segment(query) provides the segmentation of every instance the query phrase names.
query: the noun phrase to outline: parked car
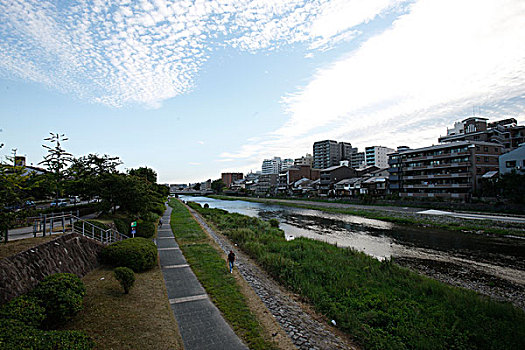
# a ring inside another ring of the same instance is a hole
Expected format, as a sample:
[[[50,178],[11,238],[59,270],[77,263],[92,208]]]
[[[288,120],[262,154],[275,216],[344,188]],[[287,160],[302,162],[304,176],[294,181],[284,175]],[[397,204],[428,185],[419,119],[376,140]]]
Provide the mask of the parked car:
[[[35,202],[31,200],[27,200],[25,203],[25,207],[28,208],[32,208],[36,206]]]
[[[51,202],[50,207],[64,207],[68,205],[67,200],[65,199],[59,199]]]
[[[75,204],[80,203],[80,198],[77,196],[70,196],[69,199],[70,204]]]

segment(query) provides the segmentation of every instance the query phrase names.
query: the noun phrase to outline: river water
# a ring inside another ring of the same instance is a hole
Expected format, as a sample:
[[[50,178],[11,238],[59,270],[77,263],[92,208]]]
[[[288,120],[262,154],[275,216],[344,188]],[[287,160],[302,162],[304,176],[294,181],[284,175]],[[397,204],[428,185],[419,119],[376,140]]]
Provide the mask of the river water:
[[[287,239],[293,239],[301,236],[323,241],[343,247],[350,247],[368,254],[378,259],[393,258],[396,262],[447,283],[475,290],[502,300],[508,300],[525,309],[525,238],[495,237],[427,228],[395,224],[351,215],[328,213],[316,210],[289,207],[272,204],[248,202],[239,200],[233,201],[220,200],[206,197],[194,197],[180,196],[183,201],[193,201],[203,205],[207,203],[211,208],[217,208],[267,220],[274,218],[280,222],[280,228],[284,230]]]

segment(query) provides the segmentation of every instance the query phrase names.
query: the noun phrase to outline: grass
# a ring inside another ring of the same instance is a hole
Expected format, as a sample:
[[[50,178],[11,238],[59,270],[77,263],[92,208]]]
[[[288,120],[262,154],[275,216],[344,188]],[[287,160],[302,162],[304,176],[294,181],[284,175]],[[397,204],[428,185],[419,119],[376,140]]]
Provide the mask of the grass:
[[[280,283],[301,296],[329,319],[335,320],[339,328],[348,334],[366,349],[522,349],[525,342],[525,313],[509,304],[496,302],[470,291],[450,286],[414,273],[395,264],[389,260],[381,262],[355,250],[336,247],[326,243],[302,238],[287,242],[282,231],[261,220],[216,209],[204,209],[192,204],[200,212],[222,232],[253,258]]]
[[[51,235],[48,235],[44,237],[29,238],[9,241],[6,243],[0,243],[0,259],[2,259],[30,249],[59,237],[62,234],[55,234]]]
[[[64,329],[85,331],[96,343],[96,349],[183,349],[182,342],[174,316],[169,304],[164,282],[160,268],[156,266],[155,268],[146,272],[136,274],[136,280],[128,295],[124,294],[122,288],[113,275],[113,269],[102,267],[91,272],[82,279],[88,292],[84,300],[84,309]]]
[[[311,204],[303,204],[297,199],[298,203],[283,202],[278,199],[270,199],[269,201],[252,198],[242,198],[223,196],[217,196],[215,195],[210,197],[223,200],[240,200],[263,203],[274,203],[283,206],[317,210],[329,213],[335,213],[351,215],[390,222],[396,224],[432,227],[452,231],[484,232],[489,234],[498,235],[511,235],[525,237],[525,232],[521,230],[515,230],[510,228],[494,227],[493,222],[489,220],[477,221],[483,224],[468,224],[464,223],[460,224],[456,222],[444,223],[416,218],[401,217],[393,215],[387,215],[383,212],[374,210],[360,210],[345,208],[329,208]]]
[[[233,275],[229,273],[226,263],[207,235],[193,218],[187,209],[179,201],[173,200],[169,203],[173,209],[171,216],[171,226],[179,245],[192,269],[214,303],[234,330],[248,345],[252,349],[278,349],[277,345],[269,340],[257,318],[249,309],[247,301]]]

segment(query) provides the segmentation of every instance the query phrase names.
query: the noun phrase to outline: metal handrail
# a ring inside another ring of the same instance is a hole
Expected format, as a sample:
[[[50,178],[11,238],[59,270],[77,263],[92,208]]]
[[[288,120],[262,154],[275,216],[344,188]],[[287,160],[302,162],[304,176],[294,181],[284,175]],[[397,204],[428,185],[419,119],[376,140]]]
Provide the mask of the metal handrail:
[[[114,229],[110,228],[106,230],[95,225],[89,222],[79,218],[73,215],[70,216],[76,221],[72,226],[72,232],[79,234],[92,239],[100,241],[101,243],[108,244],[123,240],[129,238],[129,236],[125,235]],[[80,229],[77,224],[79,222],[83,223]]]

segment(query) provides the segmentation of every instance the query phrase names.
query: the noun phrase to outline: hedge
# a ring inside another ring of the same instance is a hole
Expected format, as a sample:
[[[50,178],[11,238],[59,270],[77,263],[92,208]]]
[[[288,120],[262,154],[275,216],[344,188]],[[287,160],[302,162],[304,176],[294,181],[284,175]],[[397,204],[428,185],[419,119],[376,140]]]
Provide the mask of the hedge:
[[[153,268],[157,263],[157,249],[155,244],[151,240],[140,237],[136,237],[113,243],[103,248],[100,255],[100,259],[103,264],[114,266],[122,266],[127,267],[136,272],[141,272]]]
[[[39,303],[45,310],[45,316],[44,325],[47,327],[62,323],[70,319],[82,309],[83,298],[86,292],[85,286],[80,279],[76,275],[69,273],[57,273],[47,277],[34,288],[28,295],[37,299]]]
[[[9,319],[19,321],[26,325],[38,328],[41,327],[42,323],[46,317],[45,312],[45,308],[41,306],[37,298],[26,295],[22,295],[12,300],[0,308],[0,319]]]
[[[155,235],[156,231],[156,224],[155,222],[139,220],[137,222],[137,227],[135,237],[151,238]]]
[[[0,319],[0,349],[21,349],[44,350],[89,350],[93,349],[95,345],[92,339],[81,331],[46,331],[28,326],[19,321],[7,319]]]

